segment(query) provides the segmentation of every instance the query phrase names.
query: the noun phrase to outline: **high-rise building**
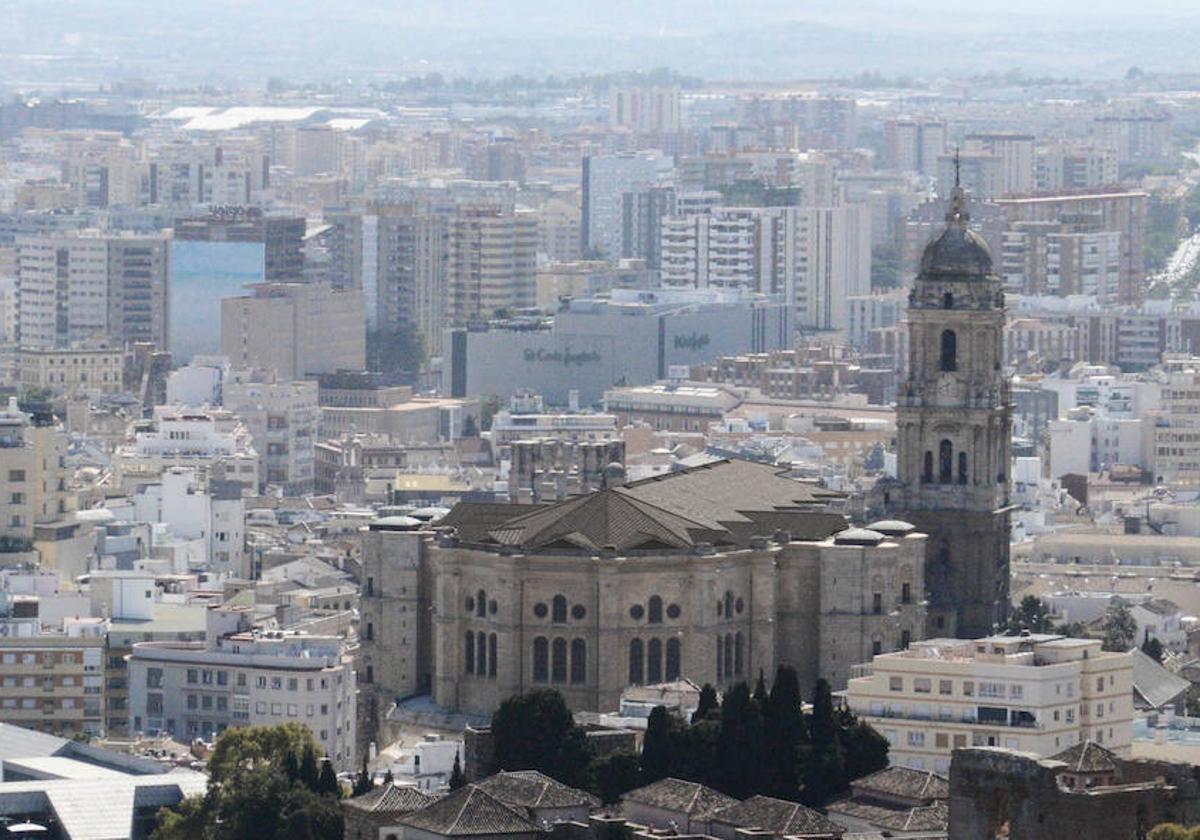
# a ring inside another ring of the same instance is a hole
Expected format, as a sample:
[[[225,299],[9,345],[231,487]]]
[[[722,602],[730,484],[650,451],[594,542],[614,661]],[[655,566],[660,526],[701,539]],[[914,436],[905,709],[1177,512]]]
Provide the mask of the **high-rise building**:
[[[247,287],[262,283],[299,283],[303,278],[303,241],[307,225],[304,218],[264,216],[258,208],[219,208],[206,217],[179,220],[175,226],[170,263],[171,271],[168,293],[168,348],[177,364],[185,364],[195,355],[215,355],[221,346],[221,299],[246,293]]]
[[[624,193],[623,197],[622,218],[622,245],[620,256],[626,259],[631,258],[644,260],[648,269],[659,269],[661,262],[661,226],[664,219],[676,213],[676,196],[674,187],[653,187],[645,191]]]
[[[229,358],[233,367],[271,370],[279,380],[291,380],[322,373],[333,373],[339,370],[361,370],[366,368],[363,293],[356,289],[336,289],[324,284],[261,284],[254,287],[251,295],[220,300],[220,353]]]
[[[990,634],[1007,615],[1009,584],[1009,474],[1011,458],[1011,398],[1004,370],[1005,297],[985,241],[969,229],[964,193],[955,187],[943,232],[927,245],[908,305],[910,352],[907,381],[900,386],[897,401],[897,486],[885,490],[884,503],[929,536],[926,564],[926,586],[929,603],[929,635],[973,638]]]
[[[625,193],[637,193],[668,182],[673,160],[656,152],[633,153],[584,157],[582,167],[582,193],[581,246],[586,255],[590,252],[615,261],[622,254],[622,214]]]
[[[640,132],[661,134],[678,132],[680,128],[680,92],[678,88],[640,88],[615,88],[610,92],[609,123],[612,127],[625,128]]]
[[[167,345],[167,278],[170,273],[170,238],[165,235],[114,237],[108,239],[108,321],[107,334],[110,341],[117,344],[150,343],[163,350]]]
[[[946,152],[946,125],[944,120],[932,118],[902,118],[885,121],[884,130],[885,153],[883,162],[885,168],[913,172],[932,177],[938,175],[938,159]]]
[[[998,195],[1025,195],[1033,192],[1035,188],[1035,139],[1033,135],[1010,132],[969,133],[965,138],[964,149],[965,154],[991,155],[999,158],[999,172]]]
[[[1035,186],[1039,192],[1075,191],[1096,188],[1119,183],[1119,167],[1116,149],[1096,145],[1072,145],[1060,143],[1038,150],[1036,161]]]
[[[1098,213],[1067,216],[1056,222],[1016,222],[1003,236],[1000,271],[1006,291],[1028,295],[1053,295],[1057,296],[1084,295],[1094,296],[1104,306],[1118,303],[1120,286],[1120,233],[1104,230]]]
[[[494,317],[497,313],[532,307],[536,299],[536,269],[537,227],[534,213],[507,208],[480,206],[463,206],[449,220],[447,274],[451,322],[461,325],[474,319]]]
[[[1120,164],[1165,160],[1170,156],[1172,119],[1168,113],[1158,114],[1117,114],[1097,116],[1094,121],[1094,132],[1097,142],[1101,145],[1115,150]]]

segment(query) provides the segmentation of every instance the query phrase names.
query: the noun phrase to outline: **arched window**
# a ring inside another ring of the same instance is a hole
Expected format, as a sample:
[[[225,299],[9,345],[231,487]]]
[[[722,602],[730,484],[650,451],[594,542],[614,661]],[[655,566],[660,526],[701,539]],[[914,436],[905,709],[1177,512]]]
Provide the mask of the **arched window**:
[[[943,308],[948,310],[953,308],[953,294],[950,292],[945,292],[943,296]]]
[[[570,655],[570,682],[573,684],[583,684],[586,680],[586,642],[580,638],[576,638],[571,642]]]
[[[629,683],[633,685],[639,685],[643,683],[644,679],[643,644],[640,639],[634,639],[630,641],[629,650]]]
[[[553,623],[566,623],[567,619],[567,599],[562,594],[554,596],[552,602],[551,619]]]
[[[968,458],[966,452],[959,452],[958,457],[958,474],[957,479],[959,484],[964,485],[968,483]]]
[[[733,618],[734,597],[731,591],[727,591],[724,596],[724,617],[728,620]]]
[[[536,682],[546,682],[548,678],[549,645],[548,640],[544,637],[536,637],[533,642],[533,680]]]
[[[662,641],[656,638],[653,638],[648,641],[647,648],[647,682],[651,685],[662,682]]]
[[[743,636],[740,631],[736,634],[735,641],[734,669],[736,676],[742,676],[744,672],[743,649]]]
[[[716,639],[716,678],[719,684],[724,678],[724,670],[723,647],[722,636],[718,635]]]
[[[733,634],[726,634],[724,641],[725,680],[730,680],[734,675]]]
[[[498,639],[497,635],[493,633],[489,637],[488,676],[493,677],[497,676],[498,660]]]
[[[953,479],[953,452],[951,442],[947,439],[943,439],[939,445],[939,483],[951,483]]]
[[[953,330],[944,330],[941,335],[941,350],[940,371],[957,371],[957,346],[956,335]]]
[[[557,683],[562,683],[566,682],[567,676],[567,643],[565,639],[561,638],[555,638],[552,644],[551,681]]]
[[[474,674],[475,670],[475,635],[473,631],[468,630],[465,635],[464,658],[464,669],[466,674]]]
[[[657,595],[652,595],[648,602],[648,622],[652,624],[658,624],[662,623],[663,617],[663,603],[661,597]]]
[[[681,647],[678,638],[671,638],[667,640],[665,648],[665,680],[670,681],[676,680],[680,678],[681,659]]]
[[[933,453],[927,450],[924,455],[922,479],[924,483],[932,483],[933,479]]]
[[[486,676],[487,670],[487,634],[480,632],[477,635],[477,672],[480,677]]]
[[[486,594],[484,590],[480,589],[477,594],[476,601],[476,617],[486,617]]]

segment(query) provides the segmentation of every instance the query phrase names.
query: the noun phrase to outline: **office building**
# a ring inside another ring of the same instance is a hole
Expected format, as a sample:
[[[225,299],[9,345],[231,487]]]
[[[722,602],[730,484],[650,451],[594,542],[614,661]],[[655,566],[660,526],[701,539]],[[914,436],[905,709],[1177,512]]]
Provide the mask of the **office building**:
[[[1019,636],[998,636],[969,640],[933,639],[911,645],[907,650],[877,655],[849,681],[845,696],[850,709],[888,739],[891,764],[945,774],[949,769],[952,749],[990,745],[1048,757],[1090,740],[1118,754],[1129,755],[1132,736],[1133,693],[1131,653],[1101,651],[1101,641],[1042,634]]]
[[[251,295],[227,298],[219,302],[220,322],[220,352],[235,368],[273,371],[278,380],[289,380],[341,370],[361,370],[366,368],[365,328],[362,291],[358,289],[339,289],[324,285],[272,283],[255,285]]]

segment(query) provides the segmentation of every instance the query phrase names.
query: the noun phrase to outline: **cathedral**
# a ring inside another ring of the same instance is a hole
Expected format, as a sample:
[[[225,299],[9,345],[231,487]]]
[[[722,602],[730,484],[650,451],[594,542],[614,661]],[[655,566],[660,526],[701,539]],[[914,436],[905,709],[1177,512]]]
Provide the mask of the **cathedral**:
[[[1004,370],[1003,339],[1005,308],[1003,289],[984,240],[970,229],[963,190],[956,183],[943,231],[927,245],[909,298],[908,315],[910,351],[907,377],[897,396],[897,479],[884,494],[887,508],[928,535],[925,574],[928,603],[926,635],[976,638],[990,634],[1007,617],[1009,592],[1010,523],[1011,393]]]

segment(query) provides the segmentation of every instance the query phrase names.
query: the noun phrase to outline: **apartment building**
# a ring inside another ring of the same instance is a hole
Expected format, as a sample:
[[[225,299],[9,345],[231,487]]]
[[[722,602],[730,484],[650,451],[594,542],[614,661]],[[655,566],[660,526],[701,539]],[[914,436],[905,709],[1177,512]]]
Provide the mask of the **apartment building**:
[[[170,407],[158,407],[153,421],[136,423],[130,439],[118,447],[113,456],[114,471],[129,488],[147,480],[157,480],[168,468],[180,466],[194,467],[199,484],[206,487],[212,478],[234,481],[252,488],[258,487],[258,456],[246,427],[231,412],[178,410]]]
[[[340,637],[258,629],[251,625],[252,609],[244,607],[216,607],[208,610],[205,642],[152,641],[133,644],[128,666],[130,732],[168,734],[179,739],[212,738],[231,727],[269,725],[292,722],[306,725],[339,772],[356,770],[355,751],[356,719],[356,686],[353,659]]]
[[[999,164],[998,179],[996,195],[1021,195],[1031,193],[1035,187],[1035,139],[1033,135],[1011,132],[980,132],[966,135],[964,151],[968,154],[991,155],[998,159]]]
[[[997,746],[1046,756],[1091,739],[1121,755],[1129,755],[1132,736],[1132,655],[1102,651],[1100,641],[1045,634],[988,637],[973,640],[934,639],[913,643],[908,649],[874,656],[873,662],[858,667],[858,675],[850,678],[844,697],[849,708],[888,739],[892,764],[947,774],[953,749],[974,746]]]
[[[16,397],[10,399],[6,410],[0,412],[0,536],[27,541],[34,539],[36,526],[55,522],[61,519],[73,505],[66,484],[67,475],[65,461],[68,441],[66,436],[49,418],[32,416],[18,410]]]
[[[1161,391],[1161,412],[1154,425],[1153,461],[1155,478],[1158,483],[1194,485],[1200,470],[1200,370],[1194,367],[1185,367],[1168,372]]]
[[[43,627],[38,619],[14,619],[0,622],[0,720],[51,734],[69,736],[77,734],[98,735],[103,734],[103,657],[105,622],[102,618],[64,619],[61,630],[53,631]]]
[[[909,118],[903,117],[886,121],[884,127],[885,152],[883,161],[886,168],[910,172],[916,172],[926,176],[937,176],[938,159],[946,151],[946,124],[944,120],[935,118]]]
[[[312,492],[314,477],[314,442],[320,420],[317,381],[302,381],[261,383],[257,382],[229,382],[224,387],[224,406],[238,415],[247,426],[259,458],[259,478],[262,485],[279,485],[289,497]]]
[[[55,395],[70,395],[80,392],[107,394],[120,393],[123,389],[124,355],[119,349],[101,346],[92,348],[86,347],[65,348],[43,347],[21,347],[17,353],[18,378],[23,388],[30,390],[46,390]]]
[[[658,152],[640,152],[625,154],[589,156],[582,160],[582,180],[581,246],[585,257],[590,253],[612,260],[620,256],[622,248],[622,213],[625,193],[637,193],[665,183],[669,179],[673,164],[672,158],[664,156]]]
[[[455,324],[465,324],[471,320],[492,318],[500,313],[534,306],[536,298],[536,268],[537,230],[535,214],[517,210],[485,207],[463,207],[451,219],[448,239],[447,282],[450,306],[449,316]]]

